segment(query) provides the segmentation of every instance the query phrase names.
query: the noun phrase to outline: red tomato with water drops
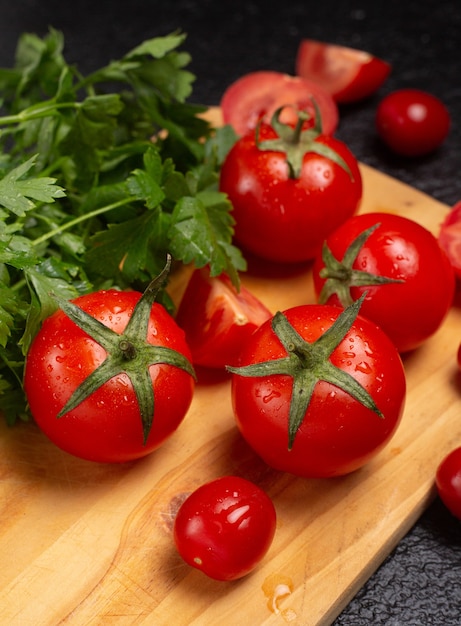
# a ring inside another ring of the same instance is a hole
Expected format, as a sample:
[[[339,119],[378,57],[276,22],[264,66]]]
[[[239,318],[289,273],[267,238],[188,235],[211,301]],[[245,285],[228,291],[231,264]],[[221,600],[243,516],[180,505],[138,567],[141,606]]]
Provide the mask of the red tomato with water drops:
[[[24,387],[33,417],[40,428],[57,446],[78,457],[96,462],[125,462],[145,456],[160,446],[179,426],[186,414],[191,402],[195,384],[191,372],[169,363],[160,354],[160,362],[147,368],[155,400],[154,416],[149,432],[145,430],[139,405],[130,376],[120,372],[109,379],[73,409],[58,417],[60,412],[74,393],[106,359],[107,353],[97,340],[92,338],[60,309],[44,321],[29,350],[25,368]],[[73,303],[114,332],[115,339],[122,339],[128,323],[142,294],[134,291],[107,290],[96,292],[76,298]],[[191,358],[184,334],[173,319],[160,304],[154,303],[150,311],[147,331],[147,335],[131,345],[140,350],[147,344],[160,349],[166,348],[174,352],[173,359],[180,363]],[[136,372],[146,373],[146,367],[142,357],[138,365],[139,352],[131,362]],[[127,360],[123,367],[131,367]]]
[[[220,103],[224,123],[232,126],[238,135],[243,135],[256,127],[258,121],[262,118],[267,122],[271,120],[272,115],[280,106],[291,105],[298,109],[305,109],[312,118],[311,126],[317,113],[312,102],[315,100],[321,115],[323,133],[327,135],[333,134],[338,126],[339,118],[338,108],[331,95],[315,82],[274,71],[258,71],[246,74],[235,81],[225,90]],[[293,123],[297,120],[291,109],[287,107],[284,114],[283,122]]]
[[[336,102],[342,104],[355,102],[371,96],[387,79],[392,68],[389,63],[367,52],[349,47],[304,38],[299,45],[296,61],[296,74],[319,84],[330,94]]]
[[[174,540],[179,553],[186,563],[198,569],[211,578],[222,581],[229,581],[239,579],[251,572],[261,561],[269,549],[274,537],[276,526],[276,511],[270,498],[259,486],[243,478],[235,476],[226,476],[214,480],[201,486],[186,499],[179,509],[174,522]]]
[[[442,101],[432,94],[416,89],[402,89],[393,92],[386,96],[379,104],[376,113],[376,127],[379,135],[384,143],[393,151],[398,154],[409,157],[423,156],[436,150],[444,141],[448,134],[450,126],[450,113]]]
[[[461,521],[461,447],[457,447],[446,456],[439,465],[436,472],[436,486],[440,497],[442,501],[451,513]]]
[[[325,240],[323,252],[316,257],[313,268],[314,287],[320,302],[336,305],[346,306],[367,292],[360,313],[377,323],[390,337],[400,352],[415,349],[430,337],[438,330],[452,305],[455,287],[454,273],[448,259],[432,233],[417,222],[395,214],[380,212],[356,215],[345,222]]]
[[[232,402],[237,425],[244,439],[263,460],[274,469],[307,478],[324,478],[348,474],[369,462],[390,440],[398,427],[403,411],[406,392],[405,374],[399,354],[389,338],[377,325],[357,314],[361,303],[356,302],[343,312],[339,307],[324,305],[306,305],[279,312],[255,332],[242,350],[239,367],[232,369]]]
[[[461,279],[461,201],[454,205],[452,209],[447,214],[440,227],[438,239],[440,245],[447,255],[458,279]]]
[[[242,284],[238,292],[226,274],[214,277],[210,277],[209,268],[205,267],[194,271],[189,281],[178,308],[176,321],[186,334],[186,339],[191,351],[193,363],[200,366],[224,369],[226,365],[236,365],[242,346],[256,329],[272,315],[268,308]]]
[[[356,158],[343,142],[312,129],[306,131],[296,140],[279,142],[280,136],[286,132],[287,126],[280,131],[273,124],[261,124],[258,136],[252,131],[239,139],[230,150],[222,166],[220,177],[220,190],[227,194],[233,206],[233,216],[235,220],[235,240],[246,250],[261,258],[282,263],[302,262],[313,258],[330,232],[358,210],[362,195],[362,178]],[[295,158],[299,168],[295,167],[294,148],[299,151]]]

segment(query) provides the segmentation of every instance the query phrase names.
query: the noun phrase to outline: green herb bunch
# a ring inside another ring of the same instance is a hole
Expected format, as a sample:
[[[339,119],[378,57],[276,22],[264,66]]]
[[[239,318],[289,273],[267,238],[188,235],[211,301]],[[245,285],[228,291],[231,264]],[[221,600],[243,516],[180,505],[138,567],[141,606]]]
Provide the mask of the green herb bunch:
[[[65,61],[63,35],[52,28],[44,38],[25,33],[17,44],[15,68],[0,70],[0,411],[11,424],[18,418],[29,419],[22,384],[25,355],[43,319],[57,308],[52,294],[68,299],[87,292],[109,287],[142,289],[163,268],[168,251],[176,263],[210,265],[213,276],[225,271],[238,285],[238,272],[246,268],[239,250],[232,245],[233,225],[230,202],[217,188],[219,166],[235,137],[230,129],[215,130],[201,116],[207,108],[188,102],[195,77],[184,68],[191,62],[189,54],[178,49],[186,37],[181,32],[148,40],[118,60],[84,77]],[[162,298],[169,305],[165,291]]]

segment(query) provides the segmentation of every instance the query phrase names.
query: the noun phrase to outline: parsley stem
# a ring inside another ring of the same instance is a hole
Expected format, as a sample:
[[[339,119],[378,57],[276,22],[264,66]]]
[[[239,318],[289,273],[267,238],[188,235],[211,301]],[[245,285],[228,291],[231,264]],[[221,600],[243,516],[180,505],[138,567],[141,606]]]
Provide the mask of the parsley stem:
[[[133,200],[131,197],[126,197],[116,202],[104,206],[79,216],[45,233],[33,241],[33,245],[37,246],[71,228],[80,223],[107,212],[113,209],[128,203]]]
[[[58,110],[66,108],[77,108],[81,104],[74,102],[67,102],[59,103],[53,102],[52,104],[46,103],[38,106],[34,105],[23,110],[16,114],[7,115],[0,117],[0,126],[4,126],[22,123],[35,119],[37,119],[55,114]]]

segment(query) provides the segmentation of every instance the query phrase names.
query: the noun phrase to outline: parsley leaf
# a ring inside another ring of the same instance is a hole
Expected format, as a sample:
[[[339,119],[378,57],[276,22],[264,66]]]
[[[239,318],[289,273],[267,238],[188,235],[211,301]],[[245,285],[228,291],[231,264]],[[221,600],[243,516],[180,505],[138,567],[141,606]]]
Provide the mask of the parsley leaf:
[[[213,275],[226,271],[236,286],[239,282],[239,272],[245,270],[244,258],[232,242],[233,224],[230,201],[218,191],[219,168],[235,137],[229,128],[213,129],[203,117],[206,107],[190,102],[195,76],[187,70],[191,56],[181,48],[187,36],[179,32],[145,41],[122,57],[85,76],[65,60],[63,34],[51,28],[44,38],[28,33],[19,38],[14,68],[0,68],[0,404],[9,423],[27,418],[27,405],[21,384],[26,353],[43,320],[56,309],[52,292],[66,299],[107,287],[143,289],[163,267],[167,252],[177,263],[209,264]],[[171,306],[165,289],[159,299]]]

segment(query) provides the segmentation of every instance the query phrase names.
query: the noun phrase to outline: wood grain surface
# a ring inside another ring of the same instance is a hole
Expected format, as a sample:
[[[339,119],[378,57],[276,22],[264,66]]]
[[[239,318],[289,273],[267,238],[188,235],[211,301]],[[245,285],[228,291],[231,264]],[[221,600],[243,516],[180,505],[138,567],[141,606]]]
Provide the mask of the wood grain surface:
[[[4,626],[105,625],[231,626],[243,622],[253,625],[329,625],[425,509],[434,494],[434,472],[440,460],[461,439],[460,390],[455,355],[461,332],[461,313],[456,302],[440,330],[420,348],[404,358],[409,390],[403,420],[392,442],[366,467],[346,477],[326,480],[303,480],[271,470],[244,444],[235,427],[230,403],[229,382],[225,376],[201,374],[191,409],[175,435],[165,445],[146,459],[124,465],[100,465],[73,458],[52,445],[33,424],[22,424],[9,429],[0,421],[0,616]],[[273,499],[279,517],[274,543],[263,562],[250,576],[232,583],[215,582],[184,564],[174,550],[171,533],[175,512],[185,495],[205,481],[227,473],[239,474],[261,485]],[[412,188],[363,165],[364,197],[360,211],[392,211],[412,218],[436,232],[448,208]],[[309,264],[262,273],[253,265],[242,281],[274,311],[314,300]],[[172,286],[172,297],[179,300],[187,274],[183,273]]]

